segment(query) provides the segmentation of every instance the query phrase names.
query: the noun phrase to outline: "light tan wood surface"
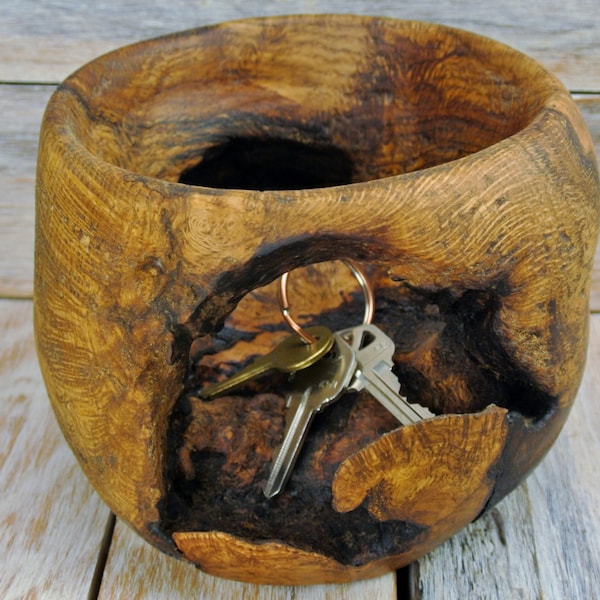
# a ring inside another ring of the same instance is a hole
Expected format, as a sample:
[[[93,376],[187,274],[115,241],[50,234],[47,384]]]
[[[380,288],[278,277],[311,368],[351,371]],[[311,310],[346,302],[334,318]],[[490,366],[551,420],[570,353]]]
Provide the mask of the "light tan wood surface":
[[[536,58],[565,82],[574,95],[600,152],[600,4],[596,0],[526,3],[516,0],[487,3],[453,0],[414,2],[271,1],[256,3],[175,0],[171,2],[37,2],[26,0],[3,5],[0,20],[0,293],[0,527],[5,545],[0,560],[0,598],[85,598],[89,591],[100,598],[239,598],[252,599],[323,598],[332,599],[397,598],[394,575],[349,585],[298,588],[252,586],[207,576],[154,550],[121,522],[101,548],[110,514],[85,479],[54,421],[40,375],[31,336],[35,165],[40,120],[54,85],[83,63],[122,44],[199,25],[254,15],[319,12],[345,12],[431,20],[467,29],[510,44]],[[410,568],[409,587],[404,574],[398,577],[398,597],[428,600],[443,598],[553,599],[597,597],[600,578],[600,492],[597,475],[600,463],[598,398],[600,394],[600,316],[593,315],[588,361],[580,393],[564,430],[542,464],[527,481],[489,513]],[[600,255],[597,251],[591,298],[591,311],[600,312]],[[103,578],[98,593],[97,565]],[[104,568],[103,550],[109,554]]]

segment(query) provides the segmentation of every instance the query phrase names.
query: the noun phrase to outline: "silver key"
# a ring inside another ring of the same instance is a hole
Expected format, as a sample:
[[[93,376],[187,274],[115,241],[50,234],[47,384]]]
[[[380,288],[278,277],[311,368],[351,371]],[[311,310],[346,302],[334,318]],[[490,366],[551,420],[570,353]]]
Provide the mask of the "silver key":
[[[366,389],[392,414],[405,426],[435,416],[430,410],[416,403],[409,403],[406,397],[400,395],[400,383],[392,371],[393,363],[394,341],[373,324],[365,324],[339,332],[334,336],[341,337],[356,354],[357,364],[354,380],[349,387],[357,391]]]
[[[286,427],[283,439],[273,464],[269,478],[264,488],[264,495],[268,498],[275,496],[283,489],[290,475],[315,414],[321,411],[327,406],[335,402],[348,387],[355,373],[357,362],[354,350],[334,333],[334,346],[331,352],[314,364],[302,370],[291,374],[288,379],[291,389],[286,398]]]

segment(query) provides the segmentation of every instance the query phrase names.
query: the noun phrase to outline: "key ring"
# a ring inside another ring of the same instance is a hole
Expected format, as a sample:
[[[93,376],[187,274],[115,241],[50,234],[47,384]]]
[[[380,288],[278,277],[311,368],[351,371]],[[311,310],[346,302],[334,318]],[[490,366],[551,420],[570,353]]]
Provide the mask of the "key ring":
[[[318,339],[304,331],[291,315],[290,310],[291,309],[287,293],[287,284],[290,271],[281,275],[279,286],[278,299],[281,312],[286,322],[291,328],[306,344],[310,345],[316,343]],[[363,291],[365,302],[365,306],[363,320],[364,325],[370,324],[372,320],[374,312],[374,298],[373,291],[363,271],[353,262],[347,259],[342,259],[342,261],[351,271],[359,283]]]

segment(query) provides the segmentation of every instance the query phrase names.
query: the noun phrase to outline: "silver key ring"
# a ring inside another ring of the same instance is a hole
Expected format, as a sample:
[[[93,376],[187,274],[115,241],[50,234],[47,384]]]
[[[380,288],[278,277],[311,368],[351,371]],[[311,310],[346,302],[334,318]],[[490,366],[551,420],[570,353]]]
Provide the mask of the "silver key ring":
[[[291,328],[306,344],[310,345],[316,343],[318,339],[304,331],[291,315],[290,310],[291,309],[287,293],[287,285],[289,272],[285,272],[280,278],[278,299],[281,312],[286,322]],[[359,283],[364,294],[365,306],[363,318],[363,325],[371,324],[374,312],[374,296],[373,291],[363,271],[353,262],[347,259],[342,259],[342,261],[351,271]]]

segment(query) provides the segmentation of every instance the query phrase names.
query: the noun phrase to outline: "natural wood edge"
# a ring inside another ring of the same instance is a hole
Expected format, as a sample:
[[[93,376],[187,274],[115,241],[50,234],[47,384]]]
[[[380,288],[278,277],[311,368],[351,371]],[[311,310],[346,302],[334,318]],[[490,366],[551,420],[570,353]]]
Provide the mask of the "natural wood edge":
[[[396,576],[393,571],[376,578],[337,584],[300,584],[293,587],[282,585],[264,585],[237,581],[208,574],[185,561],[166,556],[147,543],[122,521],[117,520],[114,534],[98,598],[100,600],[119,600],[124,597],[128,600],[145,600],[149,598],[168,598],[172,600],[188,600],[192,598],[262,600],[279,600],[294,598],[301,600],[362,600],[374,598],[378,600],[397,600]]]
[[[394,519],[417,522],[431,528],[451,516],[438,508],[446,505],[449,513],[455,512],[454,504],[446,502],[449,492],[464,494],[459,498],[454,495],[453,499],[459,506],[480,495],[477,491],[486,480],[484,498],[489,492],[488,470],[500,457],[508,432],[506,421],[507,409],[491,406],[481,413],[457,415],[444,415],[390,432],[344,461],[338,468],[333,483],[333,500],[336,510],[343,512],[354,509],[368,498],[369,511],[381,520]],[[481,502],[476,502],[475,515],[482,509]],[[429,477],[419,479],[418,475],[426,471]]]
[[[236,580],[260,584],[297,585],[341,583],[376,577],[394,570],[405,564],[397,556],[381,559],[360,567],[347,566],[317,553],[305,551],[277,542],[252,543],[222,532],[177,532],[173,535],[176,545],[185,557],[196,564],[207,573]]]

